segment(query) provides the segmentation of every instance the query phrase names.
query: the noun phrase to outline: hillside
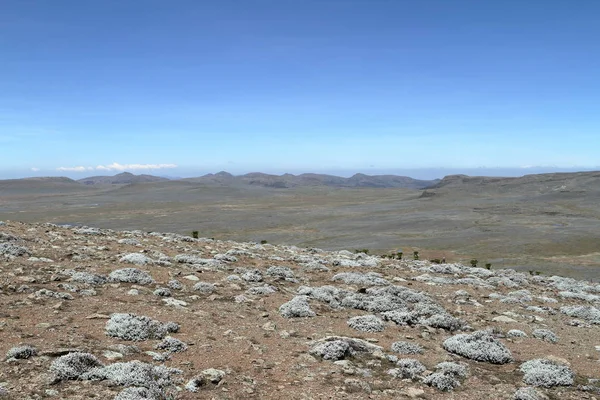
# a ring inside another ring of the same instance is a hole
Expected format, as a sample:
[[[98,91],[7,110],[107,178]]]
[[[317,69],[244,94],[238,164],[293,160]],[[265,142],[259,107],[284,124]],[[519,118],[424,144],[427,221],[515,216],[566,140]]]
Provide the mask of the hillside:
[[[70,193],[84,191],[89,191],[76,181],[66,177],[40,177],[38,178],[26,178],[18,179],[0,180],[0,197],[11,196],[51,195],[65,193]]]
[[[436,184],[440,180],[419,180],[404,176],[388,175],[374,175],[356,174],[351,177],[347,178],[332,175],[308,173],[297,175],[290,174],[276,175],[257,172],[236,176],[224,171],[214,174],[208,174],[201,177],[183,179],[183,181],[198,183],[229,185],[245,185],[260,186],[270,188],[318,187],[349,188],[402,188],[421,189]]]
[[[477,194],[510,193],[527,193],[546,194],[559,193],[600,192],[600,171],[591,171],[589,172],[561,173],[536,174],[519,177],[475,177],[463,175],[453,175],[447,176],[435,184],[425,188],[429,191],[435,191],[441,193],[446,193],[452,191],[464,191]]]
[[[95,176],[79,179],[78,182],[87,185],[105,185],[112,184],[116,185],[127,184],[143,183],[150,182],[158,182],[167,181],[170,179],[145,174],[135,175],[131,173],[127,172],[123,172],[112,176]]]
[[[0,221],[0,352],[7,355],[0,369],[0,398],[14,400],[43,398],[128,400],[133,399],[387,399],[406,398],[475,400],[486,399],[596,399],[600,394],[600,284],[553,276],[520,273],[513,270],[473,268],[454,263],[434,265],[428,261],[399,260],[346,251],[206,239],[168,233],[110,230]]]

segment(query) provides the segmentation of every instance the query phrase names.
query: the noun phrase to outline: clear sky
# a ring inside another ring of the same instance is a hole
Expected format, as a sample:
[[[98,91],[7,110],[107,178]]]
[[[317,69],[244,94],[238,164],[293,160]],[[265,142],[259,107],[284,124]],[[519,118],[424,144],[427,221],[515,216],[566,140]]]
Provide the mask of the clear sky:
[[[459,172],[481,167],[519,170],[542,165],[554,169],[600,169],[600,0],[452,0],[151,0],[53,1],[0,0],[0,178],[41,175],[87,176],[125,171],[184,177],[222,170],[233,172],[356,172],[421,170]]]

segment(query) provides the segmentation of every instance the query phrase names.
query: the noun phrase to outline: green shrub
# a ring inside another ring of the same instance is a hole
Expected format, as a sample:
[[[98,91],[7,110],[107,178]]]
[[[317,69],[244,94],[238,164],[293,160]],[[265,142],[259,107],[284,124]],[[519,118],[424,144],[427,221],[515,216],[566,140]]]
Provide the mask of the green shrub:
[[[415,260],[419,260],[419,253],[418,251],[414,251],[413,254],[414,261]]]
[[[477,267],[478,261],[477,259],[472,259],[471,258],[470,263],[472,267]]]
[[[192,236],[194,239],[198,239],[199,237],[199,231],[192,231]]]

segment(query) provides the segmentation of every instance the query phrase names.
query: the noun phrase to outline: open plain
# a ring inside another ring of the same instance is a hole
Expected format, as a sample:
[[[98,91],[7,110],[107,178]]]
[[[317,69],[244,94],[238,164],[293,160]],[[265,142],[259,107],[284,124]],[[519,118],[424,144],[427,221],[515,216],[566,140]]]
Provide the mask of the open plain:
[[[148,182],[149,178],[108,179],[74,181],[66,178],[46,178],[0,181],[0,219],[17,221],[63,223],[115,229],[139,229],[145,231],[166,231],[189,235],[195,229],[201,236],[227,240],[269,242],[336,250],[368,249],[373,254],[386,254],[402,249],[406,256],[412,256],[413,251],[420,251],[421,259],[443,258],[468,264],[471,259],[478,259],[480,266],[490,262],[493,268],[507,267],[534,273],[557,274],[585,279],[598,279],[600,260],[600,172],[531,175],[518,178],[499,178],[450,176],[441,181],[371,180],[363,175],[349,183],[339,182],[340,178],[313,174],[302,181],[292,175],[274,176],[262,174],[249,174],[239,179],[224,173],[193,179]]]

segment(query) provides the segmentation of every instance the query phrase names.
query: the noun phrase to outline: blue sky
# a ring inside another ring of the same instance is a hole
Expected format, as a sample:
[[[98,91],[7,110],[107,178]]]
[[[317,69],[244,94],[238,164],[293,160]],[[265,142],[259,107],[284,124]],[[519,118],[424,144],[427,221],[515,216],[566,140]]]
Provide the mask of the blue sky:
[[[526,173],[541,165],[548,170],[600,169],[600,124],[600,2],[593,0],[464,1],[344,0],[170,0],[45,1],[0,0],[0,178],[41,175],[84,176],[128,171],[185,177],[223,170],[234,172],[327,172],[347,175],[355,172],[432,171],[510,171]]]

